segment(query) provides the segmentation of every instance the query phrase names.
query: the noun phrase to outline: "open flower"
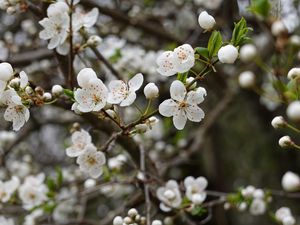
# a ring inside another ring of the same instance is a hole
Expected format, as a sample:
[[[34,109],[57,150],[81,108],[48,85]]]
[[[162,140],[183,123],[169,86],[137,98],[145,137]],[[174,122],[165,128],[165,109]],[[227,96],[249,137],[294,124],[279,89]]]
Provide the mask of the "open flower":
[[[197,105],[204,101],[204,95],[206,95],[206,92],[204,88],[201,88],[196,91],[189,91],[188,93],[183,83],[177,80],[171,84],[170,90],[171,98],[162,102],[159,106],[159,113],[164,116],[169,117],[173,117],[173,121],[174,125],[178,130],[182,130],[186,123],[187,119],[188,119],[194,122],[199,122],[203,119],[205,115],[202,109]]]
[[[16,177],[12,177],[12,179],[8,181],[4,182],[0,181],[0,201],[4,203],[9,201],[12,195],[17,189],[19,187],[20,183],[19,179]]]
[[[206,178],[202,177],[195,178],[190,176],[188,177],[186,177],[184,181],[184,185],[186,190],[186,195],[189,200],[190,200],[195,204],[201,204],[206,198],[206,194],[205,190],[207,186],[208,182],[207,182]]]
[[[92,178],[98,178],[102,173],[103,172],[102,167],[105,164],[106,160],[105,156],[102,152],[98,151],[97,151],[96,147],[92,144],[90,144],[86,146],[86,148],[85,152],[78,157],[76,162],[79,164],[80,168],[83,172],[87,172]]]
[[[3,217],[5,216],[0,216],[0,224],[3,225],[15,225],[14,220],[9,218]]]
[[[189,71],[194,65],[195,61],[194,52],[194,50],[191,45],[187,44],[184,44],[174,49],[175,67],[177,72],[182,73]]]
[[[83,153],[84,153],[86,146],[92,143],[91,141],[91,137],[89,133],[82,129],[79,131],[77,131],[73,133],[71,139],[72,141],[72,145],[66,149],[66,154],[70,157],[77,157]]]
[[[132,104],[135,100],[136,98],[136,94],[135,92],[142,86],[143,80],[144,79],[142,74],[140,73],[138,74],[137,74],[132,78],[127,83],[121,80],[115,80],[110,82],[108,86],[109,86],[110,93],[109,93],[107,101],[112,104],[120,104],[120,106],[128,106]]]
[[[166,212],[172,211],[170,210],[173,208],[178,208],[181,204],[182,200],[181,195],[179,189],[178,183],[174,180],[169,180],[164,187],[161,187],[157,189],[157,196],[160,201],[161,201],[160,208],[162,210]]]

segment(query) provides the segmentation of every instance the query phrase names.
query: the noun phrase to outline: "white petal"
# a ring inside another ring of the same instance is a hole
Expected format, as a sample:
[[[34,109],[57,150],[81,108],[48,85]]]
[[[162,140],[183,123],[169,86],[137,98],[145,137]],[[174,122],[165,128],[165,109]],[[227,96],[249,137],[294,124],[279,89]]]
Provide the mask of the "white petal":
[[[127,92],[127,86],[125,82],[121,80],[113,80],[115,81],[111,81],[108,86],[110,91],[109,95],[108,96],[108,100],[107,98],[108,103],[113,104],[118,104],[125,99]]]
[[[142,86],[143,82],[144,79],[142,74],[140,73],[137,74],[132,78],[128,81],[129,90],[132,91],[136,91]]]
[[[177,104],[174,100],[170,99],[163,101],[159,106],[159,113],[164,116],[166,117],[170,117],[173,116],[178,109],[178,105]]]
[[[89,175],[93,178],[97,178],[101,176],[103,172],[102,168],[97,166],[95,166],[89,169]]]
[[[198,92],[194,91],[190,91],[189,93],[188,91],[187,98],[187,103],[194,105],[200,104],[200,103],[204,101],[204,97],[203,93]]]
[[[194,177],[190,176],[189,176],[185,178],[184,183],[185,188],[187,188],[187,187],[192,185],[194,183],[195,179]]]
[[[179,110],[178,111],[173,117],[173,123],[176,129],[181,130],[183,129],[186,123],[187,119],[187,117],[183,109]]]
[[[120,106],[124,107],[127,106],[131,105],[135,100],[136,98],[136,93],[134,92],[130,92],[128,96],[120,103]]]
[[[186,109],[186,113],[189,120],[195,122],[199,122],[204,118],[205,114],[201,108],[196,105],[189,105]]]
[[[177,81],[173,81],[171,85],[170,90],[171,98],[175,100],[180,101],[180,102],[183,101],[186,95],[186,89],[184,85],[181,81],[175,80]]]
[[[201,190],[205,190],[208,184],[208,182],[206,178],[204,177],[198,177],[196,180],[197,183],[201,189]]]
[[[28,82],[28,78],[27,74],[23,71],[22,71],[19,73],[20,77],[20,87],[23,89],[27,86]]]
[[[93,8],[92,10],[85,15],[84,16],[83,21],[84,19],[83,25],[88,28],[93,26],[97,21],[99,13],[99,10],[97,8]]]
[[[94,70],[90,68],[85,68],[83,69],[78,73],[77,78],[78,85],[82,87],[87,87],[89,84],[89,80],[95,78],[97,78],[97,76]]]

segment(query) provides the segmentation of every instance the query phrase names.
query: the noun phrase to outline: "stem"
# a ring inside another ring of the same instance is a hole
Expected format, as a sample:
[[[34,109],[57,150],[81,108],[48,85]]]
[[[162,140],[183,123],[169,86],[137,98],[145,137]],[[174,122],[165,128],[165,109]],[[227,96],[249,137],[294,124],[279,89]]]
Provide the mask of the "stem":
[[[73,43],[73,30],[72,23],[73,5],[73,1],[75,0],[71,0],[70,3],[70,14],[69,12],[70,20],[69,25],[70,29],[69,42],[70,47],[69,60],[69,66],[68,81],[67,81],[70,88],[73,88],[74,86],[74,82],[73,78],[74,74],[73,62],[74,60]]]
[[[300,130],[293,126],[287,123],[286,122],[286,126],[290,129],[298,133],[300,133]]]

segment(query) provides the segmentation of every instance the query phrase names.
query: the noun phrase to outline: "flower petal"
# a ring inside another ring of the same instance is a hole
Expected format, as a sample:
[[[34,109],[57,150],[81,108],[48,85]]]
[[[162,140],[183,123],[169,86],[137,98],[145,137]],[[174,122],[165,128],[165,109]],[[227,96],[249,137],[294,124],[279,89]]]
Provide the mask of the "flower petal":
[[[132,78],[128,81],[129,90],[132,91],[136,91],[142,86],[143,82],[144,79],[142,74],[140,73],[137,74]]]
[[[183,101],[186,95],[186,89],[184,85],[181,81],[175,80],[177,81],[173,81],[171,85],[170,90],[171,98],[177,101]]]
[[[177,112],[176,113],[173,117],[173,123],[176,129],[181,130],[183,129],[186,123],[187,119],[187,117],[183,109],[179,109],[181,110],[177,110],[179,111]]]
[[[204,118],[205,114],[203,110],[199,107],[196,105],[189,105],[186,109],[186,113],[189,120],[195,122],[199,122]]]
[[[163,101],[159,106],[159,113],[164,116],[166,117],[170,117],[173,116],[178,109],[178,105],[177,104],[174,100],[170,99]]]

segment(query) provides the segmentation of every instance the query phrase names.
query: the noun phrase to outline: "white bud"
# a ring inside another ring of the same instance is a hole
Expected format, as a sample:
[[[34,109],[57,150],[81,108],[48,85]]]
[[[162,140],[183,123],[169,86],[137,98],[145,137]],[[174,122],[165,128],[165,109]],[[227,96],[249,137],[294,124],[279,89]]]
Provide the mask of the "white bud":
[[[191,85],[189,84],[193,82],[195,78],[193,77],[188,77],[186,80],[187,85]],[[191,87],[189,88],[194,89],[197,87],[197,82],[194,82],[191,86]]]
[[[162,225],[162,222],[159,220],[154,220],[151,225]]]
[[[128,212],[128,217],[129,215],[132,219],[133,218],[137,215],[138,215],[138,211],[134,208],[131,208]]]
[[[144,133],[148,130],[148,126],[145,124],[139,124],[135,126],[136,132],[139,133]]]
[[[159,90],[157,86],[153,83],[149,83],[145,86],[144,90],[144,94],[147,99],[152,99],[157,98],[159,94]]]
[[[229,64],[233,64],[236,60],[238,56],[238,52],[237,48],[230,44],[227,45],[222,47],[221,47],[218,52],[218,57],[220,61],[220,62]]]
[[[279,142],[279,146],[283,148],[289,147],[293,145],[293,142],[289,136],[284,136],[280,138],[278,144]]]
[[[281,181],[282,187],[285,191],[291,192],[300,190],[300,178],[298,174],[288,171],[283,176]]]
[[[9,82],[9,86],[14,87],[18,87],[20,84],[20,79],[19,78],[15,78],[13,79]]]
[[[43,95],[43,99],[46,101],[50,101],[52,98],[52,97],[51,93],[47,92],[46,91]]]
[[[61,94],[63,91],[63,87],[60,85],[54,85],[51,90],[51,91],[53,95],[57,95],[57,96]]]
[[[164,198],[165,196],[168,200],[172,200],[175,196],[175,193],[171,190],[166,190],[164,193]]]
[[[296,79],[300,77],[300,68],[293,68],[290,70],[289,71],[287,75],[287,78],[291,80],[294,79]]]
[[[256,198],[258,198],[263,199],[265,195],[263,190],[261,189],[256,189],[253,193],[253,197]]]
[[[238,210],[242,212],[246,210],[247,209],[247,205],[246,202],[243,202],[238,205]]]
[[[300,46],[300,36],[298,35],[292,35],[290,38],[291,45],[292,44],[296,46]]]
[[[271,27],[271,31],[274,36],[278,36],[285,32],[286,32],[286,28],[282,21],[280,20],[278,20],[274,22]]]
[[[239,76],[238,80],[239,84],[242,88],[250,88],[254,86],[255,84],[255,76],[253,72],[251,71],[244,71],[246,72],[242,72]]]
[[[240,57],[243,62],[248,62],[254,59],[257,55],[257,50],[255,45],[251,44],[245,44],[247,45],[243,45],[240,50]]]
[[[231,204],[229,202],[225,202],[223,207],[224,207],[225,210],[229,210],[231,208]]]
[[[84,182],[84,186],[86,189],[94,187],[96,185],[96,181],[93,179],[88,179]]]
[[[129,225],[130,224],[132,223],[132,219],[129,217],[125,217],[123,221],[124,221],[124,223]]]
[[[122,217],[118,216],[116,217],[115,217],[113,221],[113,225],[123,225],[123,221]]]
[[[97,35],[94,35],[90,36],[87,42],[88,45],[97,46],[102,42],[102,38]]]
[[[9,7],[8,7],[6,11],[7,13],[7,14],[11,15],[15,13],[16,11],[16,7],[11,6]]]
[[[4,63],[0,63],[0,80],[5,81],[6,81],[10,80],[13,76],[14,72],[12,67],[11,64],[10,64],[6,62],[2,62]]]
[[[291,103],[288,106],[286,111],[288,118],[294,121],[299,121],[300,119],[300,101],[295,101]]]
[[[201,12],[198,18],[198,20],[200,27],[206,30],[212,30],[216,23],[216,22],[213,16],[209,15],[206,11],[202,11],[204,12]]]
[[[296,223],[296,221],[294,217],[290,215],[285,217],[282,219],[282,221],[283,225],[295,225]]]
[[[286,122],[282,116],[276,116],[276,118],[275,116],[271,122],[271,125],[276,129],[281,128],[279,127],[284,127],[286,124]]]
[[[25,89],[25,92],[30,95],[31,94],[33,93],[33,89],[29,86],[28,85]]]

